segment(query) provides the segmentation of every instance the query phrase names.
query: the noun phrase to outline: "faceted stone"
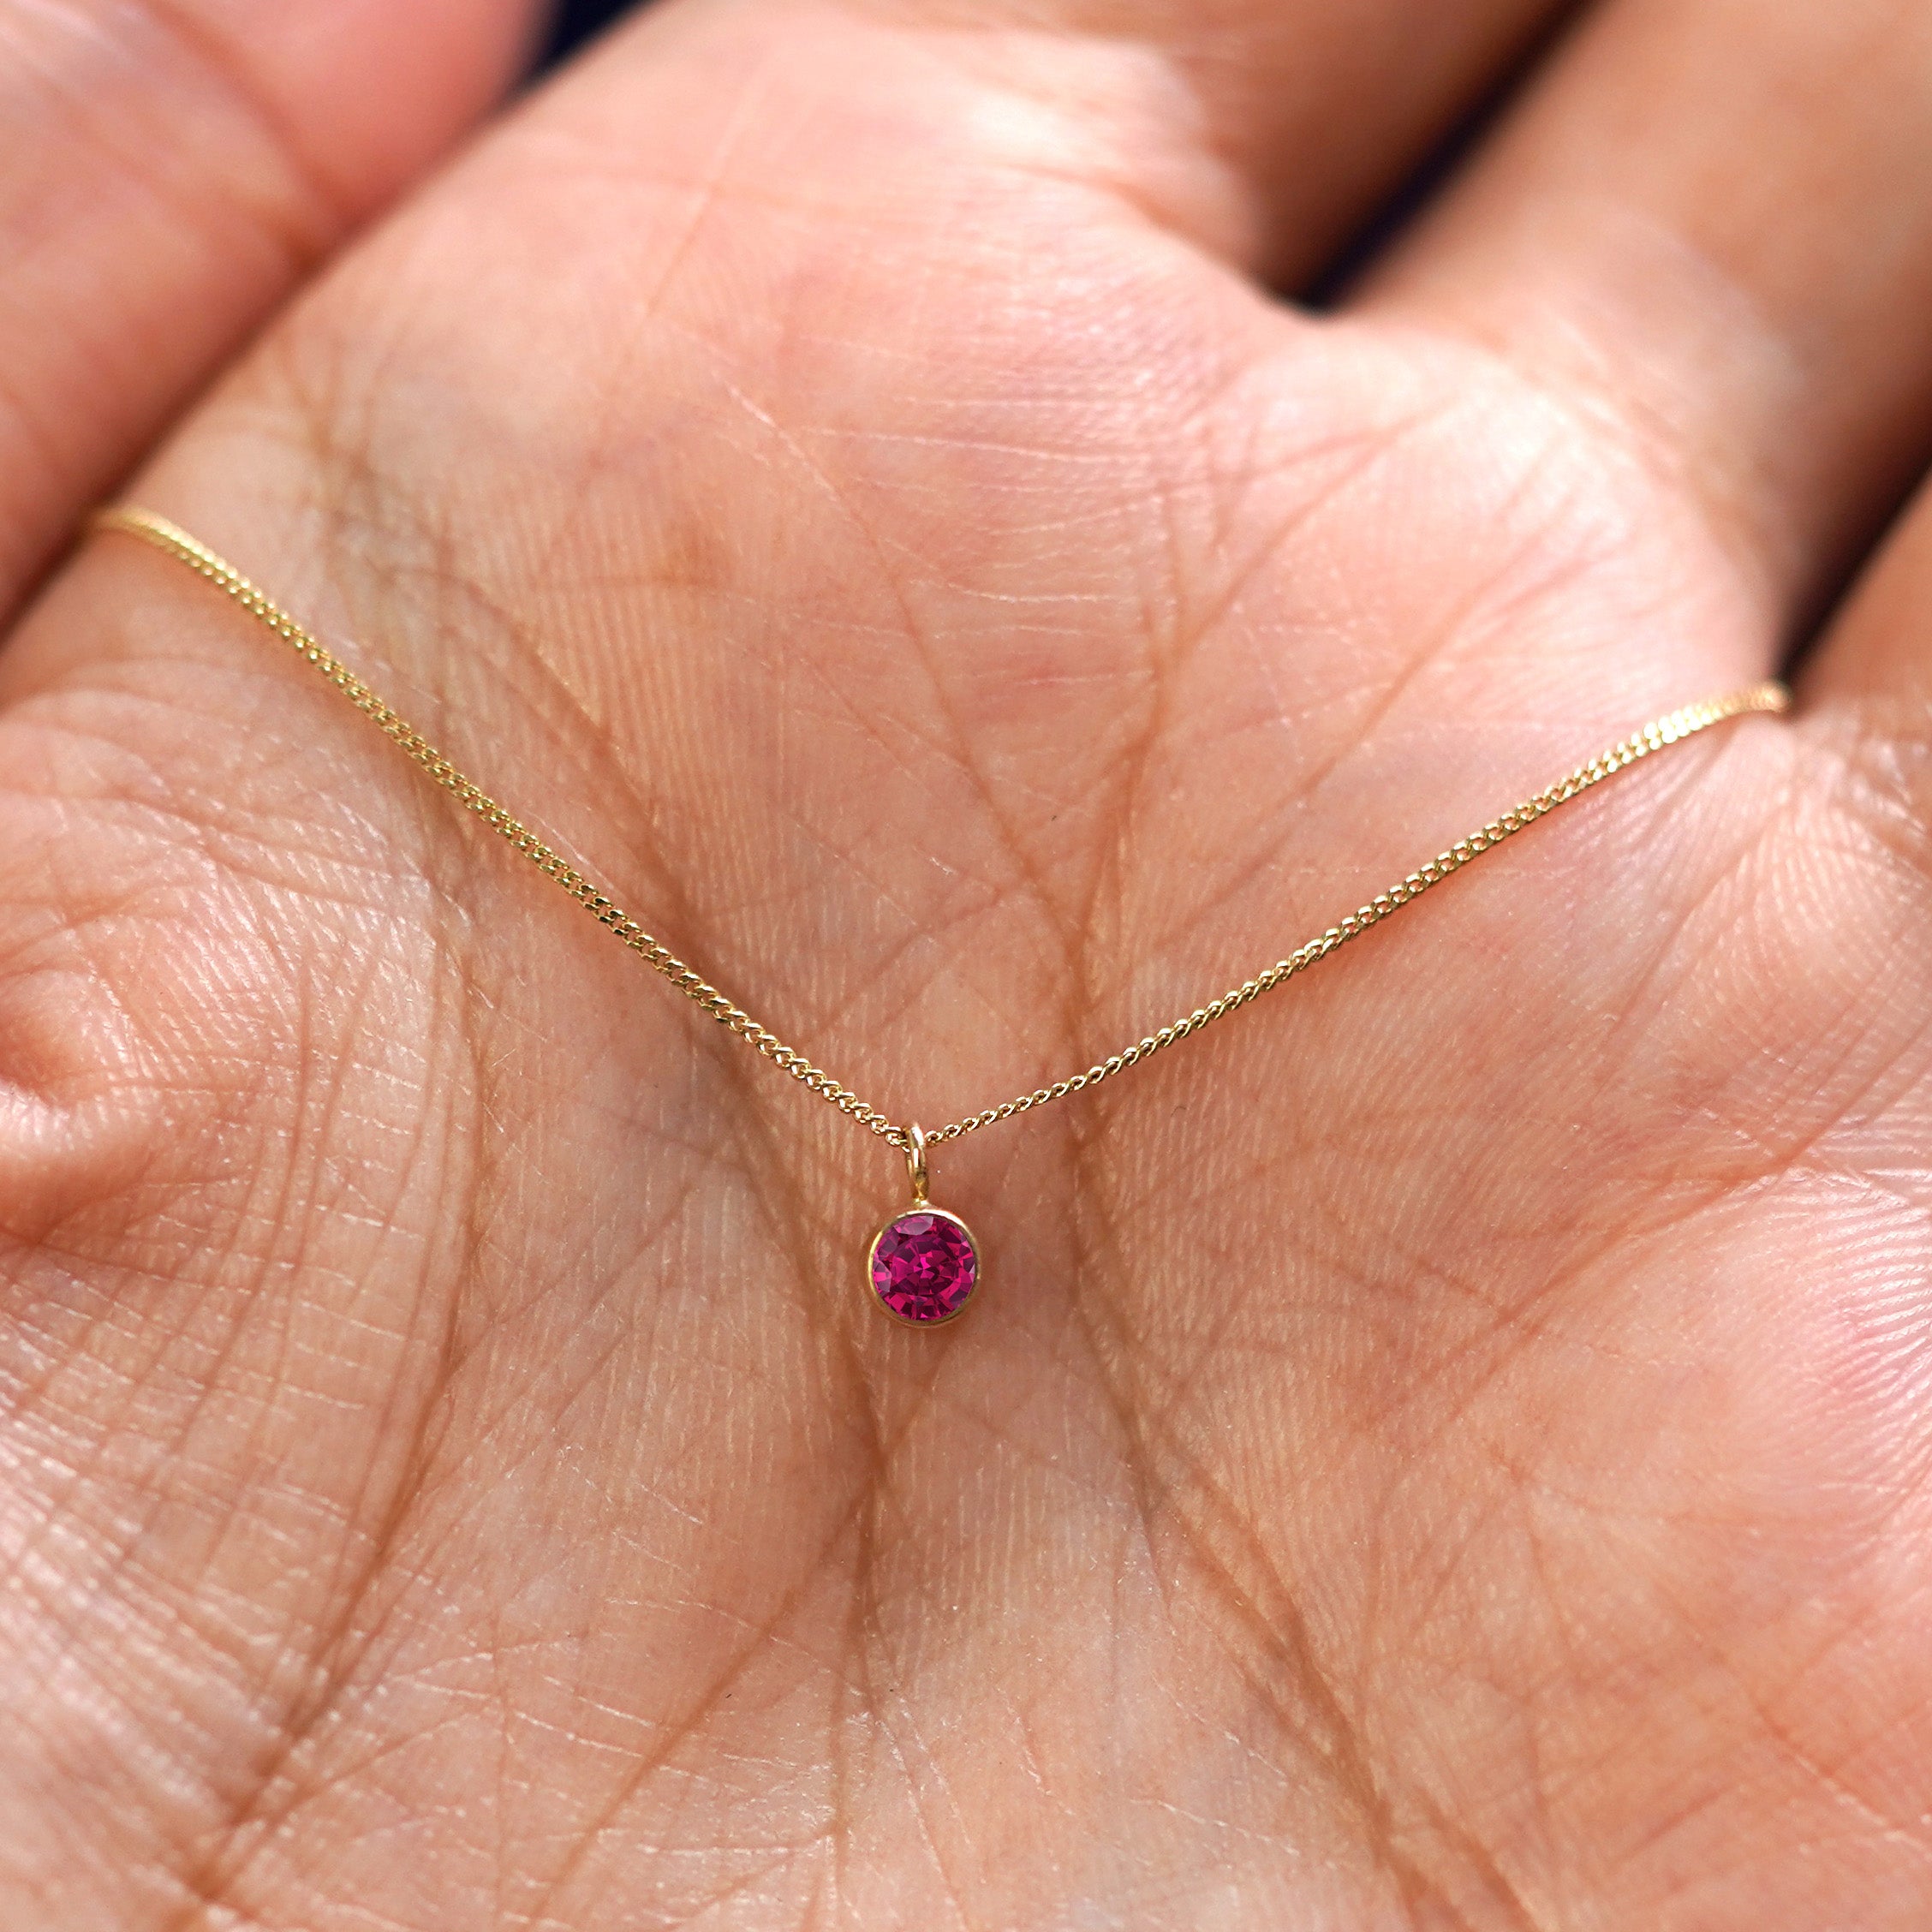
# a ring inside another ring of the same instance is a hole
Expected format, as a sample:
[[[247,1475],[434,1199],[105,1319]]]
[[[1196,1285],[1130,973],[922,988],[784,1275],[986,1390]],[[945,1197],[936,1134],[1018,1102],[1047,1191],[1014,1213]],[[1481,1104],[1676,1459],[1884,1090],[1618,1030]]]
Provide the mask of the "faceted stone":
[[[886,1225],[873,1245],[870,1272],[873,1288],[884,1305],[902,1321],[923,1325],[945,1321],[959,1313],[976,1287],[979,1261],[964,1225],[943,1212],[921,1208],[900,1215]]]

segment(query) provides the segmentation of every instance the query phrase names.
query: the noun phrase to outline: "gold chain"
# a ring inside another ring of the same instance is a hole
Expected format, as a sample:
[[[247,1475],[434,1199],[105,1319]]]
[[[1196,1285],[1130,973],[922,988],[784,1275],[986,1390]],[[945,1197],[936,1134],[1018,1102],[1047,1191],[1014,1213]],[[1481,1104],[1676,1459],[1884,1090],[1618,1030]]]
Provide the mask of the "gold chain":
[[[101,512],[94,527],[133,535],[175,558],[214,584],[292,647],[433,779],[704,1011],[839,1111],[903,1151],[912,1148],[912,1135],[777,1037],[669,950],[550,845],[487,794],[291,616],[231,564],[177,525],[154,513],[129,506]],[[1654,753],[1743,713],[1783,712],[1790,698],[1782,684],[1767,682],[1677,710],[1654,721],[1444,851],[1314,939],[1224,994],[1084,1070],[924,1134],[925,1145],[945,1142],[1097,1085],[1211,1024],[1315,964],[1488,851],[1565,802]]]

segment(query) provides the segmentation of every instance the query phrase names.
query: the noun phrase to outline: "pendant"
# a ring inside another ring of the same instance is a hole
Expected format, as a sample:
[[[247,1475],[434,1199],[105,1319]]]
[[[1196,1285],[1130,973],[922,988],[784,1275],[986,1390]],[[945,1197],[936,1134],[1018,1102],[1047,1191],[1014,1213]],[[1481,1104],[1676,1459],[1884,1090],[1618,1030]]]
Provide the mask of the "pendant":
[[[874,1237],[868,1256],[868,1283],[881,1309],[896,1320],[912,1327],[930,1327],[951,1321],[963,1313],[979,1285],[981,1273],[976,1244],[969,1229],[960,1218],[928,1202],[925,1134],[913,1124],[905,1151],[914,1206],[887,1221]]]

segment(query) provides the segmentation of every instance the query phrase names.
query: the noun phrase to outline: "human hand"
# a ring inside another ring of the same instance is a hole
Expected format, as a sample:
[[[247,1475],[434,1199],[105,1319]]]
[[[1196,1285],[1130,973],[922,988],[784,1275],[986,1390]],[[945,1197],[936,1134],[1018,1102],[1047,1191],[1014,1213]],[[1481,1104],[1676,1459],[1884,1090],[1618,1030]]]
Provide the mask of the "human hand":
[[[1730,724],[1568,808],[1289,988],[1112,1085],[938,1150],[933,1192],[975,1225],[989,1279],[968,1320],[931,1335],[881,1321],[859,1284],[866,1238],[904,1198],[900,1161],[647,975],[227,602],[134,543],[94,542],[30,599],[0,658],[0,1215],[6,1577],[0,1885],[9,1928],[931,1927],[1921,1928],[1928,1920],[1932,1466],[1932,510],[1878,532],[1932,449],[1932,10],[1900,5],[1611,0],[1562,45],[1330,316],[1283,304],[1551,17],[1530,0],[680,1],[612,39],[348,248],[333,245],[480,101],[522,28],[510,5],[299,6],[252,21],[221,82],[188,55],[48,94],[38,189],[0,196],[16,293],[0,442],[12,594],[132,452],[167,436],[133,492],[207,539],[312,623],[466,767],[749,1009],[899,1118],[946,1119],[1085,1064],[1255,969],[1649,715],[1764,676],[1828,608],[1793,722]],[[181,399],[297,273],[286,238],[334,259],[193,409]],[[168,191],[154,215],[98,144],[133,125]]]

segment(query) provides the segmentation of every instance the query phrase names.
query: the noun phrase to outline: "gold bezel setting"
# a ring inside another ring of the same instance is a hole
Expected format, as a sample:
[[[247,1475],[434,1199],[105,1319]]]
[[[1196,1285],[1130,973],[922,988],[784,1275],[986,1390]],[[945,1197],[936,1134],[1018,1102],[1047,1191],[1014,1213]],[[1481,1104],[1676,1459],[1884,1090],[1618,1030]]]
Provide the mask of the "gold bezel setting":
[[[923,1200],[897,1211],[880,1225],[869,1243],[865,1259],[864,1277],[867,1294],[881,1314],[899,1325],[922,1332],[955,1322],[972,1307],[983,1288],[986,1274],[982,1248],[970,1226],[961,1216]],[[874,1279],[874,1266],[880,1243],[891,1228],[915,1214],[924,1214],[947,1221],[960,1231],[972,1251],[974,1261],[973,1285],[957,1307],[949,1313],[926,1320],[902,1315],[886,1301]]]

